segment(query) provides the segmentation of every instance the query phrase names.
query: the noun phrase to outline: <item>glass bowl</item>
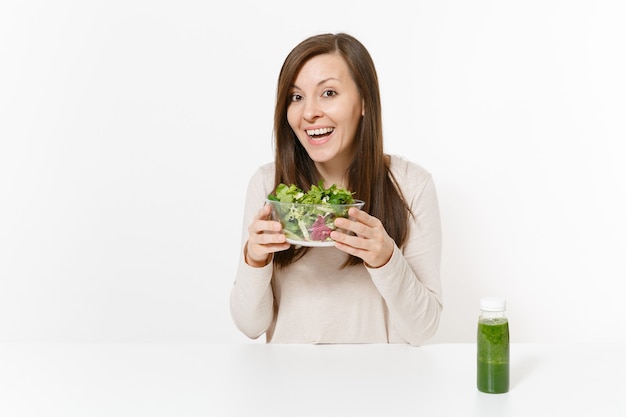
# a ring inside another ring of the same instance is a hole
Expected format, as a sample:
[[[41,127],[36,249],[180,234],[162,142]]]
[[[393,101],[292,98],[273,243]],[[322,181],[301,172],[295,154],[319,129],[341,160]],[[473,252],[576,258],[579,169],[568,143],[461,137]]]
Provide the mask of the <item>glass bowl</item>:
[[[360,200],[355,200],[354,204],[343,204],[339,205],[322,203],[318,204],[309,204],[291,203],[275,201],[267,199],[267,203],[271,205],[272,209],[272,218],[281,223],[288,242],[293,245],[310,246],[334,246],[334,242],[330,237],[330,232],[337,229],[334,224],[334,220],[339,217],[349,218],[348,211],[352,206],[360,209],[364,206],[364,202]]]

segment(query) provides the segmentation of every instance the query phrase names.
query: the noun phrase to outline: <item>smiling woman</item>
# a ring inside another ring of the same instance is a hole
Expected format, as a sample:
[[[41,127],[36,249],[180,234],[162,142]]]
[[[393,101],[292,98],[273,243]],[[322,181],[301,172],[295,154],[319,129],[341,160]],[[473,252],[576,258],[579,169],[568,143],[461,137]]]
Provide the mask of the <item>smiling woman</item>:
[[[356,84],[351,76],[347,63],[338,53],[315,56],[305,63],[299,72],[294,84],[287,112],[287,118],[290,126],[309,156],[314,162],[320,174],[328,184],[344,184],[345,167],[349,165],[353,158],[355,137],[360,120],[364,113],[364,107]]]
[[[441,228],[436,190],[430,173],[420,166],[401,157],[384,153],[380,96],[375,66],[366,48],[354,37],[342,33],[318,35],[305,39],[289,53],[280,71],[274,120],[276,150],[274,162],[263,164],[250,179],[247,194],[239,268],[231,295],[231,312],[234,322],[243,333],[254,339],[264,334],[268,343],[407,343],[419,346],[436,333],[442,308],[441,287],[439,274],[441,253]],[[290,243],[280,222],[272,216],[271,209],[264,201],[282,185],[289,184],[306,191],[318,184],[326,188],[337,187],[352,190],[354,198],[364,202],[362,209],[350,207],[345,217],[338,216],[329,235],[332,247],[306,247]]]

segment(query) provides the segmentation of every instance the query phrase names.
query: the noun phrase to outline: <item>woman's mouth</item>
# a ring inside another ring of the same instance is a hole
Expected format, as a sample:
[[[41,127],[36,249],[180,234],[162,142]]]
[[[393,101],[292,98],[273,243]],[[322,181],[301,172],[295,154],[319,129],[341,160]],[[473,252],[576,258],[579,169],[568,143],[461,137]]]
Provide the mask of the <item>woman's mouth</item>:
[[[306,132],[309,137],[313,140],[320,140],[328,136],[333,133],[334,129],[335,128],[321,128],[317,129],[307,129]]]

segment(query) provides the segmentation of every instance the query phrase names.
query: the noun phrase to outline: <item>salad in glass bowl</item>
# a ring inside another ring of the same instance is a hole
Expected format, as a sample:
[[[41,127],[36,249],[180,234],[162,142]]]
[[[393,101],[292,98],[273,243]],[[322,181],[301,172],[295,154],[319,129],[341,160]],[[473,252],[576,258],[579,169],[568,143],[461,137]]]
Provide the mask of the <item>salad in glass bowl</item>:
[[[334,184],[328,188],[324,188],[321,181],[318,185],[314,185],[306,192],[295,185],[280,184],[276,189],[275,193],[269,194],[266,202],[272,206],[272,217],[281,223],[288,242],[295,245],[308,246],[334,246],[334,242],[330,237],[330,233],[337,229],[333,221],[338,217],[348,218],[348,211],[352,206],[361,209],[364,205],[364,201],[353,199],[353,193]]]

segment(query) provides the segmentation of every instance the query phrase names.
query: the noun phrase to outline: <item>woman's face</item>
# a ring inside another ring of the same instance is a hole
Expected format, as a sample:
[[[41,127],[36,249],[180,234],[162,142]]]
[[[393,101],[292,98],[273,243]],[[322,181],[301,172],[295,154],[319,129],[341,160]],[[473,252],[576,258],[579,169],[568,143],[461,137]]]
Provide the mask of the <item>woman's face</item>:
[[[323,167],[330,170],[347,169],[353,158],[356,130],[364,112],[363,101],[346,63],[342,57],[336,54],[323,54],[312,58],[304,64],[297,76],[291,90],[287,116],[289,124],[311,159],[315,162],[318,168]]]

